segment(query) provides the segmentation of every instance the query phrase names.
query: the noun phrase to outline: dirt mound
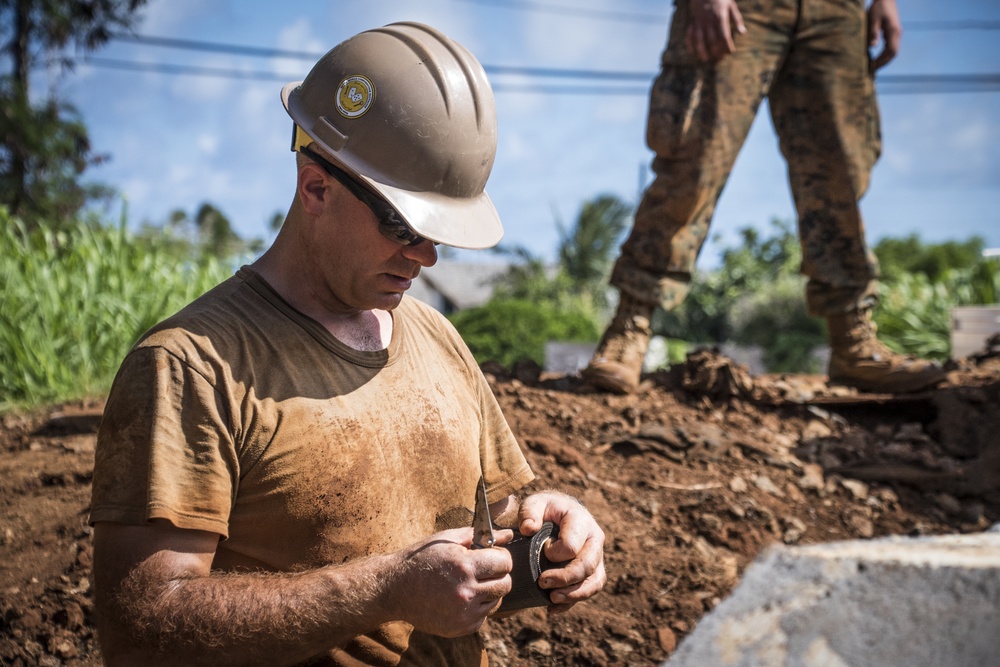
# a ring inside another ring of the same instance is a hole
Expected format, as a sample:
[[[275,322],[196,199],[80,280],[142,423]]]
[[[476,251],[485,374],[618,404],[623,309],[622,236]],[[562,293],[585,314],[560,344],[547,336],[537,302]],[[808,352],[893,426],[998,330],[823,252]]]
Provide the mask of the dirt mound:
[[[701,351],[670,371],[647,376],[638,395],[618,396],[592,392],[573,377],[548,377],[528,363],[509,370],[487,365],[484,370],[538,477],[536,488],[556,487],[580,497],[607,530],[607,592],[565,615],[548,618],[543,610],[528,610],[513,618],[490,621],[485,629],[494,665],[658,664],[735,585],[745,567],[767,546],[883,536],[981,531],[1000,519],[1000,355],[985,353],[952,367],[947,385],[915,396],[874,396],[826,386],[824,377],[751,375],[714,351]],[[0,426],[0,611],[0,663],[12,665],[99,665],[100,660],[92,625],[90,529],[86,526],[95,434],[100,415],[99,401],[26,415],[5,415]]]

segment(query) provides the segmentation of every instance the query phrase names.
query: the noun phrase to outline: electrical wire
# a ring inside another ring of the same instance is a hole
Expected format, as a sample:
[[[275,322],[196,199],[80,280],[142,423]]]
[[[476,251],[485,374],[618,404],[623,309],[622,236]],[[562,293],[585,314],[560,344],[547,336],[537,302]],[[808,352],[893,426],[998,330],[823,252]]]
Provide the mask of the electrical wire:
[[[499,8],[553,13],[578,18],[631,22],[645,24],[666,24],[671,12],[653,14],[594,9],[565,5],[557,5],[529,0],[464,0],[472,3],[493,6]]]
[[[466,2],[506,9],[551,13],[577,18],[631,22],[656,26],[666,23],[670,17],[671,11],[655,14],[594,9],[526,0],[463,0]],[[1000,30],[1000,21],[971,19],[967,20],[903,20],[903,30],[924,31],[965,31],[974,30],[991,31]]]
[[[910,94],[1000,92],[1000,73],[983,74],[901,75],[880,75],[877,80],[878,85],[899,86],[896,90],[880,88],[880,94]],[[278,72],[123,60],[91,56],[77,60],[77,64],[88,64],[96,67],[177,75],[203,76],[247,80],[272,81],[291,81],[301,78],[301,74],[282,74]],[[594,82],[603,81],[643,82],[651,83],[656,74],[649,73],[493,66],[483,66],[491,76],[518,76],[534,79],[575,79]],[[493,80],[492,85],[495,92],[522,92],[564,94],[624,95],[649,95],[649,87],[609,85],[578,86],[516,83]]]

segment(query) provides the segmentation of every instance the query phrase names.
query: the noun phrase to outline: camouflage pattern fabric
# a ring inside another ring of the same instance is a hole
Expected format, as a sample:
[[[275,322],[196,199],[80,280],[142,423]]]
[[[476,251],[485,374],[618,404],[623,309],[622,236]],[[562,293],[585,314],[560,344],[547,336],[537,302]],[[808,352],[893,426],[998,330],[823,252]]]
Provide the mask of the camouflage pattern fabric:
[[[687,0],[678,0],[660,73],[651,92],[646,142],[656,155],[652,165],[655,176],[637,210],[634,226],[614,269],[610,283],[636,299],[670,309],[683,302],[718,199],[762,100],[767,96],[772,119],[789,172],[789,182],[797,210],[799,235],[803,252],[802,273],[808,277],[806,297],[811,315],[824,316],[872,307],[877,299],[878,264],[867,246],[858,202],[868,187],[869,175],[881,151],[880,129],[866,36],[865,0],[737,0],[748,32],[735,36],[736,51],[718,61],[704,63],[686,49],[684,36],[690,17]]]

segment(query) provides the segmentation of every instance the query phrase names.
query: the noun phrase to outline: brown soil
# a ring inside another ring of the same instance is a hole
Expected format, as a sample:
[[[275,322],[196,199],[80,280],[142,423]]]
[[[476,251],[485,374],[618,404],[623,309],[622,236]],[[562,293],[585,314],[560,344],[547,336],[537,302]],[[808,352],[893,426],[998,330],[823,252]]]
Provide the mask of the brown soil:
[[[691,356],[684,366],[649,376],[639,394],[625,397],[592,392],[572,377],[547,377],[528,365],[510,370],[485,366],[493,388],[539,479],[534,486],[560,488],[581,498],[605,528],[608,583],[602,595],[564,615],[549,618],[538,608],[485,625],[493,665],[658,664],[737,583],[743,570],[765,546],[877,537],[982,531],[1000,519],[1000,354],[987,353],[953,364],[946,386],[913,396],[873,396],[827,387],[822,376],[755,377],[709,350]],[[102,402],[94,401],[27,414],[5,414],[0,427],[0,663],[6,665],[99,665],[100,659],[92,624],[91,541],[87,518],[95,436]]]

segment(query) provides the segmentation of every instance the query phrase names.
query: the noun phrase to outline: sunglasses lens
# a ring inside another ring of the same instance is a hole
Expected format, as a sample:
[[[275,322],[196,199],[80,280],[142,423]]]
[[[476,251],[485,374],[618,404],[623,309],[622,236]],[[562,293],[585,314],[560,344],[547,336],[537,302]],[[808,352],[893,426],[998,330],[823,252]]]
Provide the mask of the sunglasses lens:
[[[394,241],[403,245],[415,245],[424,241],[425,239],[416,234],[404,223],[395,218],[395,211],[389,210],[389,215],[381,217],[379,221],[379,229],[384,236]]]
[[[380,197],[364,188],[346,173],[307,147],[302,147],[300,151],[319,164],[330,174],[343,184],[360,200],[370,208],[378,220],[378,227],[381,234],[387,238],[402,245],[417,245],[427,239],[418,235],[404,222],[398,218],[398,214],[390,204]]]

